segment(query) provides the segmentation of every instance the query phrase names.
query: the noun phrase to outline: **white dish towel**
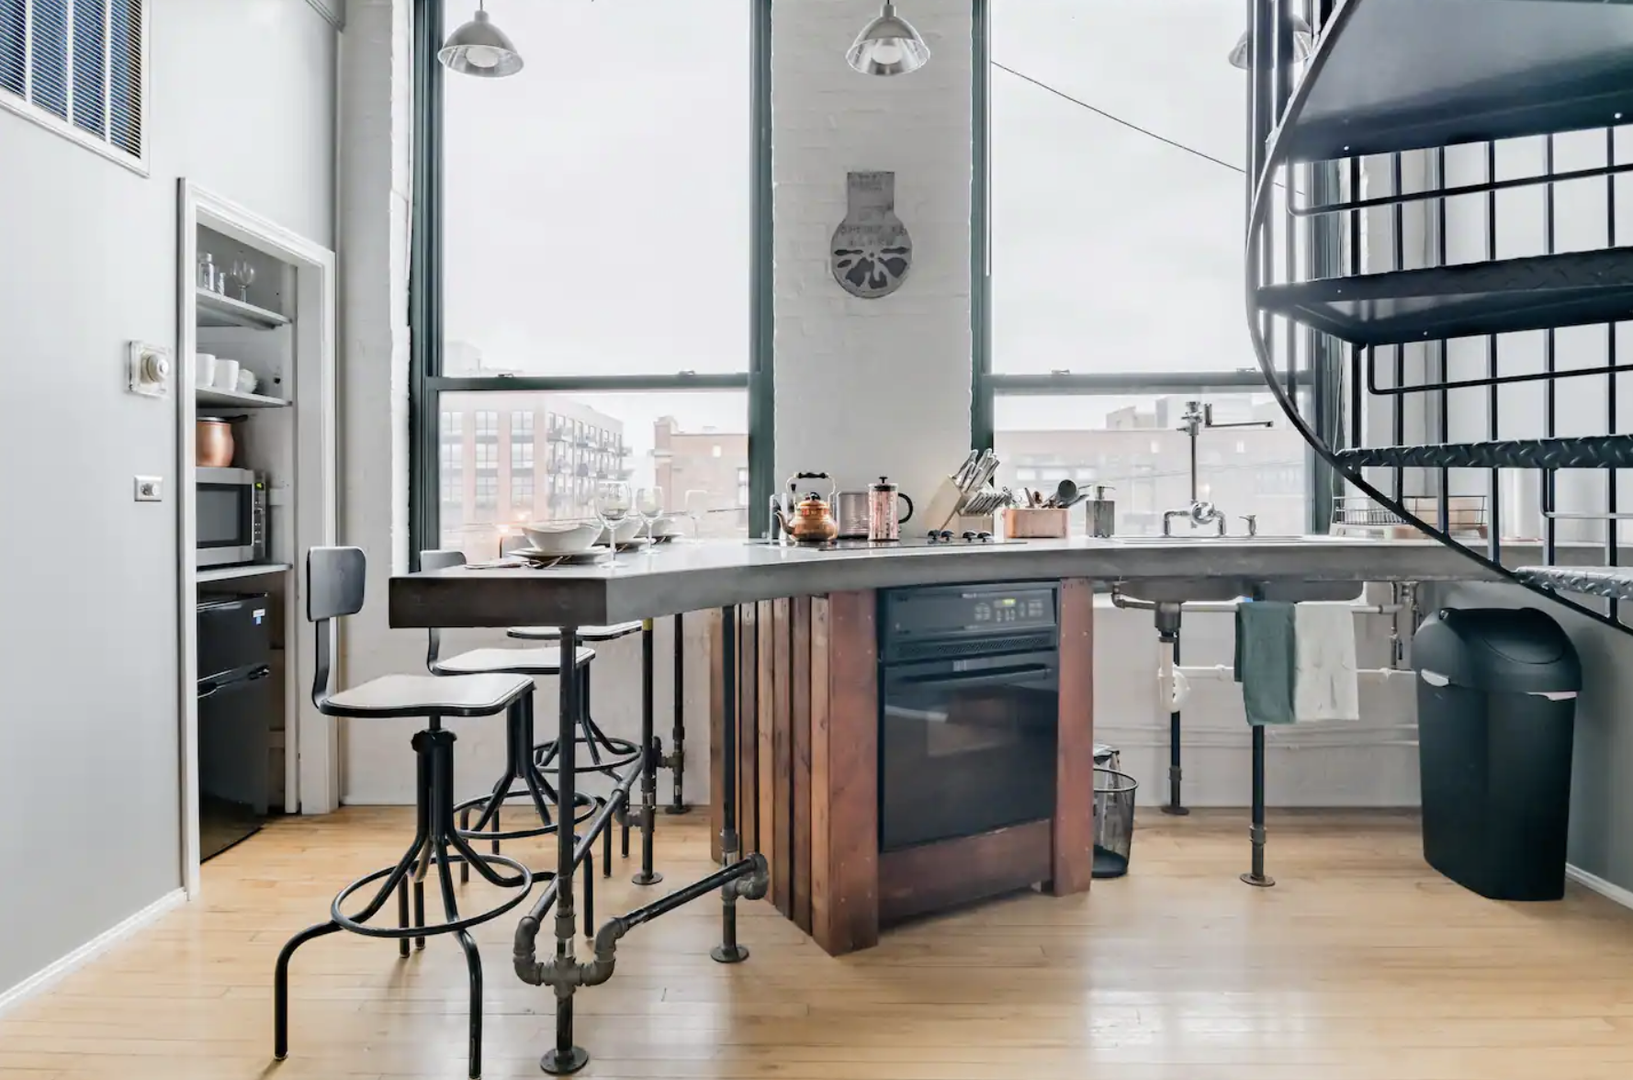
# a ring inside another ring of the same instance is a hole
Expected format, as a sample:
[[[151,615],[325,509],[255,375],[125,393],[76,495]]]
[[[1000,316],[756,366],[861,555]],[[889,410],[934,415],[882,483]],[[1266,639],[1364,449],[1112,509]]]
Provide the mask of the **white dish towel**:
[[[1297,722],[1332,720],[1359,720],[1359,709],[1354,606],[1345,602],[1304,602],[1296,604],[1294,614],[1295,648],[1294,715]]]

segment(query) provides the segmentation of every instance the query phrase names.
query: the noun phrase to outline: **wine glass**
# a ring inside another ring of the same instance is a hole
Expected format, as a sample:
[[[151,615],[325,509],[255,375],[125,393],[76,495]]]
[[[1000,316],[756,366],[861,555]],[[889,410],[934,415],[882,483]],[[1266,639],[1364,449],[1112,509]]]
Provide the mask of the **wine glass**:
[[[617,548],[617,529],[631,514],[633,501],[630,485],[622,480],[599,481],[595,486],[592,504],[595,516],[607,532],[609,539],[609,562],[614,562]]]
[[[247,260],[239,259],[234,262],[231,269],[231,275],[236,283],[237,300],[248,302],[248,290],[256,278],[256,270],[253,264]]]
[[[664,493],[662,487],[650,486],[637,489],[634,496],[634,506],[635,512],[645,527],[649,544],[654,543],[653,528],[655,524],[664,514]]]
[[[702,489],[688,489],[685,494],[684,499],[685,513],[692,523],[693,529],[693,541],[698,543],[701,539],[700,532],[703,515],[708,513],[711,499],[709,491]]]

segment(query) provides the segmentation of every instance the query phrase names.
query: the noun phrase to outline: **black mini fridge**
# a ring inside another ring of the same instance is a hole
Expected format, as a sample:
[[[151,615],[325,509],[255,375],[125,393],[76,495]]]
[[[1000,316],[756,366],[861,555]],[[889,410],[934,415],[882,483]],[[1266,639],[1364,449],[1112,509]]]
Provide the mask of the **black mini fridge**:
[[[257,831],[267,818],[270,795],[270,746],[276,698],[271,666],[270,605],[267,593],[247,594],[200,594],[197,612],[197,680],[199,821],[201,859],[209,859]]]

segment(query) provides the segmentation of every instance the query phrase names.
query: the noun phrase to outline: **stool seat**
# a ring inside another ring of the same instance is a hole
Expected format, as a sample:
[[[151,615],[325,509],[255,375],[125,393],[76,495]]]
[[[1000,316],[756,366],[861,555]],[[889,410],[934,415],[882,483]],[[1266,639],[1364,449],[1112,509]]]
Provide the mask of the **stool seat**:
[[[640,632],[643,624],[637,620],[613,624],[584,626],[577,629],[578,640],[589,642],[606,642]],[[511,627],[506,632],[509,637],[528,640],[559,640],[561,628],[553,626]]]
[[[336,693],[323,702],[322,710],[325,714],[358,718],[422,717],[432,713],[468,716],[487,716],[503,711],[513,702],[531,692],[534,682],[524,675],[494,673],[443,677],[427,675],[387,675]]]
[[[513,673],[527,675],[548,675],[561,673],[561,650],[556,645],[531,648],[479,648],[435,661],[430,669],[439,675],[471,675],[487,673]],[[582,667],[594,660],[595,652],[587,647],[575,650],[575,667]]]

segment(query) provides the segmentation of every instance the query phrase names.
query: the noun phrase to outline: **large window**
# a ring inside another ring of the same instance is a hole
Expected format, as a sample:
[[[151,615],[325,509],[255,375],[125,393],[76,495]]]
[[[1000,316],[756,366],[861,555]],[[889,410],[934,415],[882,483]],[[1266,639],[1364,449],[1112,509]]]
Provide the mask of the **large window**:
[[[1191,503],[1190,443],[1180,429],[1188,400],[1212,404],[1216,423],[1266,421],[1270,427],[1202,430],[1198,442],[1196,498],[1216,502],[1235,532],[1245,531],[1242,515],[1257,514],[1261,533],[1296,533],[1307,529],[1306,447],[1268,393],[1247,333],[1243,292],[1246,76],[1225,59],[1243,28],[1243,7],[1214,0],[1142,0],[1137,4],[1085,4],[1078,0],[988,0],[986,159],[988,267],[986,305],[978,310],[976,431],[991,436],[1007,484],[1050,489],[1061,479],[1113,485],[1121,533],[1160,532],[1161,513]],[[1275,484],[1255,478],[1274,469]]]
[[[750,460],[750,421],[765,418],[755,443],[764,449],[769,435],[769,373],[761,281],[769,282],[769,254],[761,255],[755,214],[768,210],[769,157],[750,117],[767,103],[768,0],[626,0],[602,4],[491,0],[487,9],[528,61],[515,77],[483,80],[442,71],[433,58],[440,36],[470,14],[464,5],[424,0],[415,48],[427,107],[421,113],[416,245],[424,268],[415,281],[416,364],[415,547],[458,547],[474,558],[491,557],[527,521],[587,518],[596,482],[610,478],[663,487],[670,511],[693,514],[699,533],[745,535],[749,524],[738,477],[758,466]],[[473,446],[461,460],[434,450],[469,437]],[[433,472],[460,470],[454,482]]]

